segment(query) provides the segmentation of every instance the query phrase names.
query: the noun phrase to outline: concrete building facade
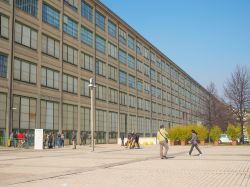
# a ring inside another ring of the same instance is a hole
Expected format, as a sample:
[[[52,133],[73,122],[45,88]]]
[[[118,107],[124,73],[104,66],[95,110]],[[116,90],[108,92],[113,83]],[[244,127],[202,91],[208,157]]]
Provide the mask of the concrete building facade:
[[[203,121],[202,117],[205,109],[205,100],[208,95],[205,89],[194,80],[185,72],[120,18],[98,0],[16,0],[14,5],[12,0],[0,0],[0,7],[0,122],[1,136],[7,136],[12,130],[27,131],[33,132],[35,128],[42,128],[48,131],[64,132],[68,139],[73,130],[77,131],[78,140],[81,132],[90,133],[90,91],[88,86],[90,77],[95,77],[97,87],[95,97],[96,124],[95,129],[98,143],[115,143],[119,135],[134,131],[145,137],[155,136],[160,124],[164,124],[168,128],[180,124],[198,123]]]

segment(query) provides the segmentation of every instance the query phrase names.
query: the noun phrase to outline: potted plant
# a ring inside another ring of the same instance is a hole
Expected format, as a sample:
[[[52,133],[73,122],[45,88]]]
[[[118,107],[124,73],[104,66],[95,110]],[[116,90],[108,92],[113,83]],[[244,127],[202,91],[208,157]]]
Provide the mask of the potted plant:
[[[232,141],[232,145],[237,145],[237,138],[241,137],[240,136],[240,128],[238,127],[233,126],[235,125],[229,124],[227,128],[227,131],[226,132]]]
[[[250,126],[248,126],[247,129],[248,139],[250,139]]]
[[[215,126],[213,127],[212,127],[210,132],[210,136],[212,139],[214,143],[214,145],[218,145],[218,142],[220,138],[222,132],[220,128],[221,127]]]
[[[168,134],[168,138],[170,141],[170,145],[174,145],[174,143],[177,138],[177,132],[176,128],[171,128],[170,130],[169,128]]]
[[[181,141],[181,145],[185,145],[186,143],[187,138],[188,140],[189,134],[188,130],[185,126],[181,126],[177,128],[178,139]]]
[[[197,126],[196,130],[197,132],[197,136],[200,141],[200,142],[201,145],[205,145],[205,140],[207,137],[208,133],[208,129],[206,127],[202,126]]]

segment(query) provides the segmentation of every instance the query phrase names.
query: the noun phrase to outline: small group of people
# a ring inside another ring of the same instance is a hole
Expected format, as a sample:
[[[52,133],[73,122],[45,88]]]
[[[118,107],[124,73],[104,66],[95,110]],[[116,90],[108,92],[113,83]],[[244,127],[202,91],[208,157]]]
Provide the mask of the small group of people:
[[[10,145],[8,146],[14,146],[12,147],[19,148],[28,147],[32,145],[32,138],[33,138],[31,134],[28,132],[24,132],[12,131],[10,134]]]
[[[164,125],[161,125],[159,131],[157,133],[157,140],[159,141],[160,149],[160,158],[163,159],[167,159],[167,153],[169,149],[168,140],[168,133],[166,129],[165,130]],[[195,147],[199,153],[199,155],[202,155],[202,153],[198,146],[197,137],[197,132],[194,130],[192,130],[191,133],[192,133],[192,137],[190,141],[188,142],[192,145],[191,146],[190,150],[188,154],[191,156],[194,147]]]
[[[122,144],[122,146],[125,145],[126,148],[132,149],[136,148],[134,149],[138,149],[140,148],[139,139],[139,134],[132,132],[133,133],[129,133],[127,137],[127,141],[126,141],[124,145],[124,141],[124,135],[121,136]]]
[[[64,133],[60,133],[46,132],[43,134],[43,148],[46,148],[47,145],[47,148],[51,149],[52,148],[59,147],[57,148],[64,147]]]

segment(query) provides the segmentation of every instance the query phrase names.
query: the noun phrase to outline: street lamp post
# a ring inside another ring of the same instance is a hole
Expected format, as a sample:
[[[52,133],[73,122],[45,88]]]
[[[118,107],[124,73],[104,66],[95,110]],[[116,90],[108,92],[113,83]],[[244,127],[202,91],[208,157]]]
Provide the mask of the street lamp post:
[[[90,84],[88,86],[90,87],[91,93],[91,139],[92,151],[94,151],[94,134],[95,118],[95,109],[94,105],[95,99],[95,80],[94,78],[90,78],[90,81],[89,79]]]

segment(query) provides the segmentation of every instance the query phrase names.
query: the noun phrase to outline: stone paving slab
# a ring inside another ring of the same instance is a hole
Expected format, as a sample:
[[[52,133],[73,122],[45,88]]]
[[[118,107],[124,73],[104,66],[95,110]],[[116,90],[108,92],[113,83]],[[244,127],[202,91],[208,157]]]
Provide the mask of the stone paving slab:
[[[97,145],[94,153],[89,146],[78,146],[78,150],[72,150],[70,146],[62,149],[46,150],[40,151],[28,150],[0,151],[0,186],[26,187],[47,186],[53,187],[54,186],[80,186],[150,186],[223,186],[230,187],[241,186],[250,187],[250,146],[200,146],[201,149],[204,154],[198,157],[195,149],[192,156],[187,155],[190,146],[171,146],[168,155],[169,158],[165,160],[159,159],[159,147],[156,145],[152,146],[148,146],[142,149],[134,150],[125,149],[117,145]]]

